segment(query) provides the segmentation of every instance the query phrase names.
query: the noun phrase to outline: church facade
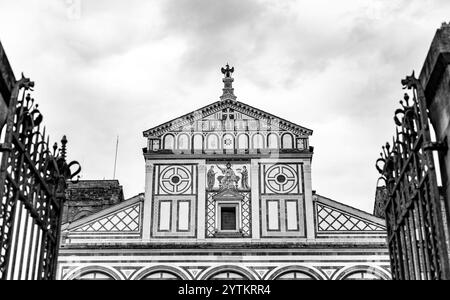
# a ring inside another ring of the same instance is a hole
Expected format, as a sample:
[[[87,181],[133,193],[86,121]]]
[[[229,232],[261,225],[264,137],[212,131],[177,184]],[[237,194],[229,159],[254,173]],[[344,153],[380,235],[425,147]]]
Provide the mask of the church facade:
[[[386,244],[385,221],[372,215],[321,196],[312,190],[311,168],[314,149],[308,143],[313,131],[238,101],[234,93],[232,75],[235,69],[228,67],[222,69],[224,88],[220,100],[193,112],[143,132],[149,144],[143,152],[146,168],[146,186],[145,193],[64,226],[59,259],[58,278],[66,280],[83,279],[149,280],[172,279],[195,280],[228,279],[272,280],[277,279],[315,279],[319,280],[364,279],[390,279],[389,255]]]

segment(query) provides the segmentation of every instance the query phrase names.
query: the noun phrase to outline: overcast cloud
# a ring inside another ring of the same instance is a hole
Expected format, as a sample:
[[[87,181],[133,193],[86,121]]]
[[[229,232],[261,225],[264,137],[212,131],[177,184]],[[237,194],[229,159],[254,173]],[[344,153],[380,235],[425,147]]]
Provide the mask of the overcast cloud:
[[[146,144],[142,131],[218,100],[222,89],[220,68],[228,62],[235,67],[235,92],[239,100],[314,130],[311,142],[316,151],[313,162],[313,187],[320,195],[372,212],[377,175],[374,165],[381,147],[394,133],[393,113],[402,95],[400,80],[414,69],[419,73],[436,29],[445,21],[450,21],[450,2],[443,0],[317,0],[313,1],[205,0],[18,0],[12,1],[0,0],[0,37],[17,77],[22,71],[36,82],[35,96],[45,117],[45,122],[53,140],[67,133],[69,140],[69,157],[81,161],[84,179],[108,179],[112,178],[116,136],[120,135],[120,143],[117,176],[129,197],[144,191],[144,164],[142,149]]]

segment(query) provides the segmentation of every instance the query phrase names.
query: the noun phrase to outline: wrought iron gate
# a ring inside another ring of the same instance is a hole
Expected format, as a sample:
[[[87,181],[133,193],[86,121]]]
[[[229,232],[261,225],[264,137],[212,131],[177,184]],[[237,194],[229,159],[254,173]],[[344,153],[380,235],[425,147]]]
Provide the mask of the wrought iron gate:
[[[448,244],[448,210],[445,203],[440,196],[433,157],[433,151],[442,150],[444,144],[431,141],[430,124],[426,104],[426,99],[423,87],[414,74],[401,81],[405,88],[411,91],[405,95],[401,104],[402,108],[396,110],[394,119],[397,126],[392,145],[388,143],[384,147],[376,167],[381,174],[389,193],[385,208],[388,233],[388,241],[393,279],[413,280],[418,279],[450,279]]]
[[[25,279],[46,280],[55,278],[63,202],[65,198],[66,181],[74,178],[80,173],[80,165],[76,162],[66,163],[66,150],[67,138],[62,139],[60,148],[55,144],[51,150],[49,146],[49,141],[44,128],[42,128],[42,116],[29,93],[35,84],[22,76],[15,86],[9,104],[6,124],[0,124],[0,205],[0,278],[4,280],[17,279]],[[76,168],[73,173],[71,167]]]

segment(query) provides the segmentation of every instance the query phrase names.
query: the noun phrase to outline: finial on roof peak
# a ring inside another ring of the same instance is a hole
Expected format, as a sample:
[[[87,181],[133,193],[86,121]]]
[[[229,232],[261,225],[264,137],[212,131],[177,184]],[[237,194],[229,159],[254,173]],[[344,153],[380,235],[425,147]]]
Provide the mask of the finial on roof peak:
[[[222,73],[225,77],[223,80],[224,84],[223,95],[219,98],[223,101],[228,99],[235,100],[238,98],[234,95],[234,89],[232,85],[234,81],[234,80],[231,76],[234,72],[234,67],[230,67],[228,63],[225,67],[226,68],[221,68]]]
[[[234,73],[234,67],[230,68],[229,64],[227,62],[226,67],[227,68],[222,68],[221,71],[222,69],[222,74],[224,74],[226,78],[230,78],[232,73]]]

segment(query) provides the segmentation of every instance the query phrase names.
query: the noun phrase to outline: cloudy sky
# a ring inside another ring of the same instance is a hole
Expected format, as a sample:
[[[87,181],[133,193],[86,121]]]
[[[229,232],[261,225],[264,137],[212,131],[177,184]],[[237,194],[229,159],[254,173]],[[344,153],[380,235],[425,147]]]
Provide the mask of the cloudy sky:
[[[399,80],[414,69],[419,73],[436,29],[445,21],[450,21],[450,0],[318,0],[312,1],[214,0],[0,0],[0,38],[17,76],[23,71],[36,82],[35,96],[45,117],[45,123],[53,139],[68,134],[70,158],[79,160],[83,168],[83,179],[112,179],[116,137],[120,136],[117,176],[129,197],[144,191],[144,164],[142,149],[146,144],[142,131],[218,100],[222,86],[220,68],[228,62],[235,67],[235,92],[239,100],[314,130],[311,144],[316,147],[313,163],[313,188],[320,194],[367,211],[372,211],[377,177],[374,165],[382,144],[394,133],[393,113],[403,93]]]

